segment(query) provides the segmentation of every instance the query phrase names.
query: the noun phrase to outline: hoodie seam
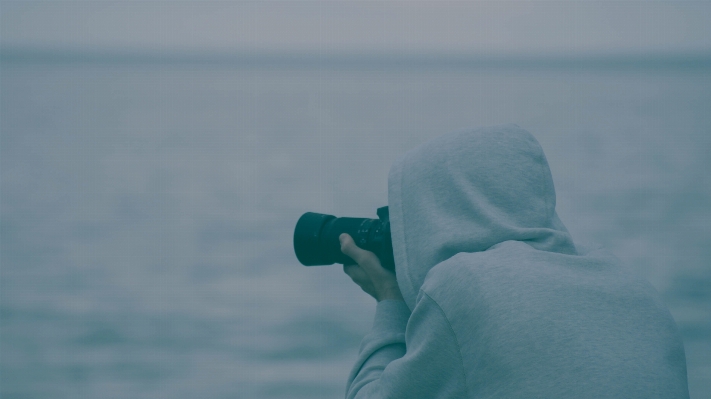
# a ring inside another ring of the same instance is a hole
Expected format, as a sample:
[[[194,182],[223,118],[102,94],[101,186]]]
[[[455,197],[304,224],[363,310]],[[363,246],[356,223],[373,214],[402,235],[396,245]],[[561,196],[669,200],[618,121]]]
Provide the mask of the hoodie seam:
[[[405,154],[396,171],[397,175],[397,184],[395,192],[397,196],[396,200],[398,204],[398,215],[401,225],[401,235],[403,251],[402,252],[404,264],[400,267],[405,270],[405,280],[409,286],[407,289],[412,294],[413,298],[411,306],[406,300],[406,302],[412,311],[415,305],[416,293],[417,293],[410,270],[409,253],[407,249],[407,245],[406,230],[404,214],[404,202],[402,192],[404,176],[403,169],[410,156],[409,154]]]
[[[550,215],[546,215],[549,221],[555,213],[556,200],[555,199],[555,187],[549,165],[545,156],[542,146],[535,140],[535,149],[538,153],[539,163],[539,167],[541,171],[540,175],[544,176],[546,179],[546,188],[550,191],[554,193],[552,199],[548,196],[543,196],[546,204],[546,210],[553,208],[552,209],[552,213]]]
[[[452,326],[446,314],[439,304],[425,291],[421,290],[422,294],[431,300],[439,311],[440,311],[450,330],[455,339],[456,349],[457,347],[457,353],[460,361],[461,371],[464,383],[464,389],[467,397],[469,397],[469,388],[462,355],[461,346],[458,339],[457,335]]]

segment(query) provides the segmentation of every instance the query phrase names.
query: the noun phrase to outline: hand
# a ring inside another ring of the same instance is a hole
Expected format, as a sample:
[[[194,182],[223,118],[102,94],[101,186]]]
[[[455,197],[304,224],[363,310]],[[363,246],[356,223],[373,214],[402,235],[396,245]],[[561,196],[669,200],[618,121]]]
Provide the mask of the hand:
[[[342,252],[354,260],[358,264],[344,265],[344,272],[358,285],[367,293],[373,297],[379,302],[387,299],[404,300],[400,291],[395,274],[383,268],[378,257],[372,252],[361,249],[355,243],[350,235],[344,233],[339,236]]]

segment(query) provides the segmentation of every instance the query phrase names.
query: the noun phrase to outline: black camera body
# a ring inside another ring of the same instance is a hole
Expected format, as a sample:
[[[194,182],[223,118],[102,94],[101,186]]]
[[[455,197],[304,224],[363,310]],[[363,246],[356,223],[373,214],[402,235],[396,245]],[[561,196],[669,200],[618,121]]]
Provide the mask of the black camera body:
[[[299,262],[306,266],[329,265],[336,263],[347,264],[355,264],[355,261],[341,252],[339,237],[343,232],[350,235],[358,247],[376,253],[383,267],[395,273],[388,207],[377,208],[378,219],[356,218],[344,217],[340,218],[330,215],[308,212],[302,215],[296,225],[294,233],[294,249]]]

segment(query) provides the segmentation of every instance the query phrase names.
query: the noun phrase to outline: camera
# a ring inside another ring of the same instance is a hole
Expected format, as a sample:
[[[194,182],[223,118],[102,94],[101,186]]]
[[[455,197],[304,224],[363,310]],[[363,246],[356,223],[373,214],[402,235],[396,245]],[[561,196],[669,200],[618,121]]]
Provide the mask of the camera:
[[[296,224],[293,241],[294,249],[299,262],[306,266],[330,265],[335,263],[348,264],[356,264],[355,261],[341,252],[339,237],[343,232],[350,235],[358,247],[375,253],[378,257],[382,266],[386,269],[395,272],[388,207],[377,208],[378,219],[342,217],[338,218],[332,215],[309,212],[302,215]]]

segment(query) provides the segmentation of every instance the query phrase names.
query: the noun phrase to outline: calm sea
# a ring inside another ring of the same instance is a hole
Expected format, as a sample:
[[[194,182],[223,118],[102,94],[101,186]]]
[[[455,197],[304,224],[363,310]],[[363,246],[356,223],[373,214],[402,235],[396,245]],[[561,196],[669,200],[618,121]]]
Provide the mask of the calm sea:
[[[374,217],[376,208],[387,204],[387,172],[393,160],[427,139],[455,129],[512,122],[534,133],[546,151],[556,184],[559,214],[577,241],[599,241],[647,278],[663,295],[684,336],[692,398],[711,398],[711,75],[710,64],[660,66],[649,60],[617,66],[613,64],[467,65],[424,63],[415,68],[376,60],[286,63],[172,62],[25,59],[4,61],[0,69],[1,264],[0,289],[0,395],[4,398],[340,398],[361,339],[371,326],[375,303],[345,276],[339,266],[303,268],[292,253],[292,229],[302,212],[313,211],[343,216]]]

